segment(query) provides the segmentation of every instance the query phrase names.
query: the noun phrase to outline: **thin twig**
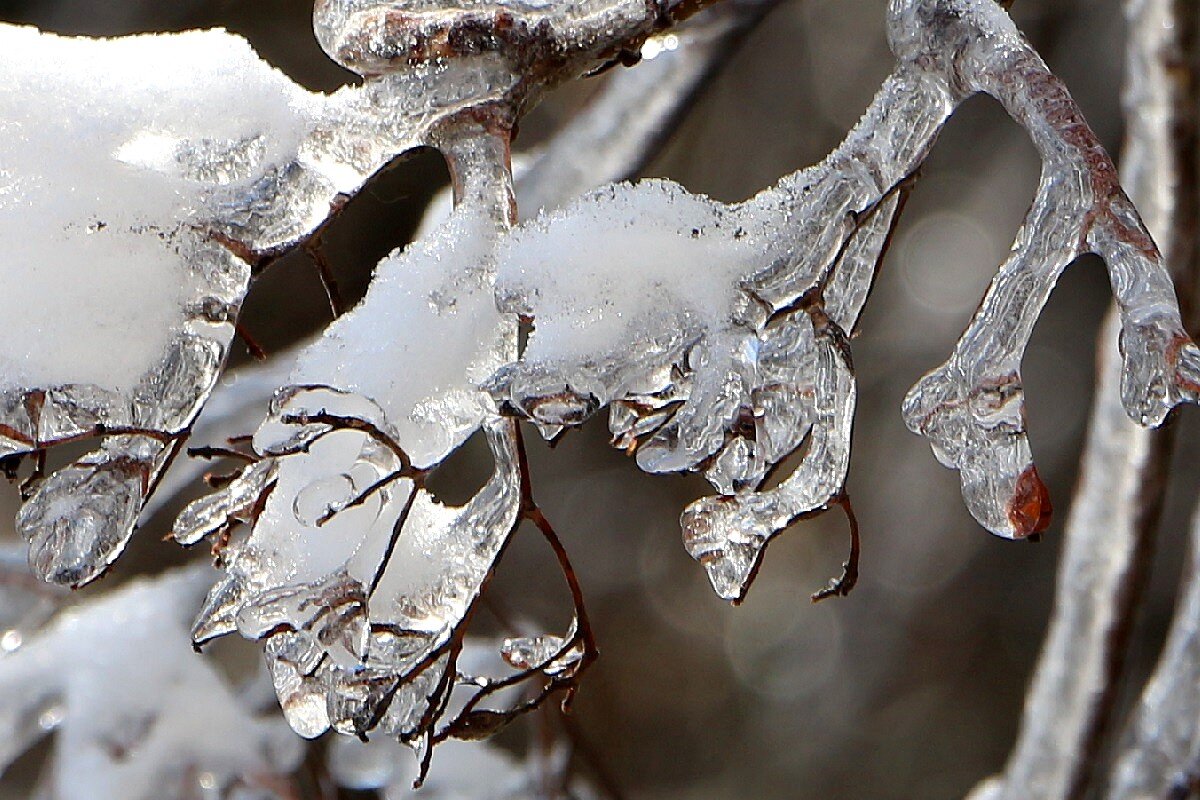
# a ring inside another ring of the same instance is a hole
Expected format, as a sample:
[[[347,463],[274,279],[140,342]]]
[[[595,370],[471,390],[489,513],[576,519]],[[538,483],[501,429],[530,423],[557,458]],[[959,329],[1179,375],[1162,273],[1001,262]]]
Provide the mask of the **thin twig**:
[[[321,411],[314,413],[303,412],[283,415],[281,419],[285,424],[300,425],[327,425],[332,431],[347,430],[360,431],[389,449],[399,461],[398,473],[409,473],[413,471],[412,462],[404,448],[389,435],[375,424],[361,418],[334,414]]]
[[[323,249],[323,240],[319,231],[303,243],[303,249],[310,258],[316,268],[324,290],[334,319],[340,317],[344,312],[344,306],[338,282],[330,262]]]
[[[211,446],[188,447],[186,452],[189,457],[207,460],[213,460],[223,458],[228,458],[243,461],[247,463],[255,463],[260,459],[255,455],[230,448]]]
[[[240,320],[235,323],[235,333],[245,346],[250,355],[257,361],[264,361],[268,358],[268,354],[246,327]]]
[[[840,496],[829,504],[839,506],[846,516],[850,541],[850,548],[847,561],[843,563],[843,570],[841,575],[831,580],[828,585],[811,596],[811,600],[815,603],[834,596],[848,596],[856,584],[859,576],[859,564],[861,552],[860,528],[848,493],[843,490]]]

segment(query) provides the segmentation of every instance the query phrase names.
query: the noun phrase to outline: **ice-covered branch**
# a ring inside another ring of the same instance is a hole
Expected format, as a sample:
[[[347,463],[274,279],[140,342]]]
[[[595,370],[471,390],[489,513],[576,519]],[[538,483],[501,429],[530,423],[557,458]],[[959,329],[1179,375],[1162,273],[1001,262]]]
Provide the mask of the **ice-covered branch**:
[[[464,140],[442,142],[455,178],[459,210],[428,237],[380,266],[367,300],[300,356],[289,389],[276,400],[275,423],[261,431],[256,443],[267,458],[247,468],[226,490],[191,507],[178,522],[179,539],[189,544],[241,521],[256,526],[247,541],[222,550],[228,573],[213,593],[194,633],[202,641],[237,627],[252,636],[267,635],[273,673],[286,711],[297,730],[312,736],[328,725],[362,734],[374,726],[405,739],[476,733],[482,719],[493,725],[508,718],[487,688],[486,703],[460,701],[461,708],[438,707],[451,694],[456,649],[477,589],[487,577],[512,528],[518,495],[497,493],[506,479],[503,470],[460,515],[443,509],[420,487],[426,473],[481,424],[489,407],[472,383],[513,357],[512,320],[494,314],[485,245],[512,213],[499,138],[476,134]],[[670,126],[678,90],[714,68],[713,62],[765,9],[745,5],[685,36],[683,48],[664,56],[653,83],[626,73],[613,77],[612,88],[569,129],[572,137],[610,123],[607,112],[642,99],[652,106],[606,141],[612,153],[563,174],[564,152],[554,146],[536,160],[546,202],[563,203],[579,180],[590,186],[634,171],[655,130]],[[574,628],[566,639],[544,638],[510,645],[521,671],[504,680],[549,674],[548,689],[572,678],[586,652],[582,629]],[[360,647],[341,668],[332,662],[310,670],[328,649],[312,643],[356,641]],[[324,437],[363,441],[373,453],[334,459]],[[510,422],[489,421],[495,454],[508,464],[515,455],[503,445]],[[411,338],[416,329],[459,351],[443,350],[441,363],[429,360],[426,342]],[[460,560],[466,557],[462,600],[444,568]],[[297,609],[306,602],[339,611],[298,619]],[[494,525],[495,547],[482,546],[480,524]],[[436,613],[445,617],[443,629],[424,634]],[[359,705],[346,712],[348,693],[360,692]],[[311,509],[298,530],[294,514]],[[345,672],[361,657],[360,675]],[[688,49],[694,40],[705,46],[693,56]],[[365,619],[376,634],[363,640]],[[387,398],[381,409],[364,398]],[[289,440],[286,430],[310,428]],[[388,606],[405,609],[399,620]]]
[[[529,506],[513,422],[498,418],[474,382],[515,355],[516,319],[496,313],[489,276],[490,242],[509,225],[513,208],[506,170],[507,141],[483,131],[467,131],[462,138],[442,141],[455,178],[456,211],[434,234],[381,264],[363,305],[341,318],[322,339],[299,356],[289,388],[277,395],[272,415],[255,436],[255,449],[263,459],[222,493],[193,505],[177,523],[177,537],[188,542],[238,518],[231,510],[253,506],[251,534],[225,551],[227,575],[212,593],[194,632],[198,641],[235,630],[264,640],[284,711],[295,729],[311,737],[330,727],[361,736],[374,729],[424,747],[449,735],[476,736],[480,725],[496,725],[509,717],[491,701],[497,689],[542,674],[550,687],[571,679],[585,653],[574,627],[566,639],[511,643],[511,675],[476,686],[455,677],[467,620],[505,545]],[[484,429],[496,464],[493,476],[462,508],[446,508],[423,488],[427,474],[473,432]],[[440,361],[429,360],[425,343],[407,335],[417,329],[443,344]]]
[[[973,322],[948,362],[916,385],[904,403],[909,427],[928,436],[940,461],[961,471],[964,497],[976,518],[994,533],[1018,539],[1046,527],[1050,500],[1033,467],[1025,430],[1019,362],[1036,317],[1062,269],[1082,252],[1097,252],[1107,261],[1124,322],[1123,400],[1126,412],[1143,424],[1157,424],[1177,402],[1195,397],[1192,367],[1198,353],[1183,329],[1170,280],[1157,250],[1116,180],[1115,170],[1068,94],[998,6],[988,0],[895,1],[889,9],[889,33],[899,64],[856,128],[825,161],[736,206],[725,206],[666,183],[611,187],[523,227],[501,245],[498,295],[503,308],[532,318],[535,328],[520,361],[503,369],[490,384],[497,398],[553,436],[609,405],[614,445],[637,452],[639,465],[651,472],[702,471],[720,494],[695,503],[683,516],[685,542],[724,598],[742,597],[770,538],[796,518],[824,509],[839,496],[846,476],[855,392],[845,338],[855,327],[907,183],[957,104],[978,91],[993,95],[1027,131],[1044,160],[1037,200]],[[798,449],[806,454],[795,472],[771,489],[766,480],[779,463]]]
[[[426,732],[422,721],[449,690],[459,629],[516,522],[521,497],[510,424],[490,417],[487,405],[470,380],[515,355],[515,321],[498,315],[491,300],[487,258],[489,243],[507,224],[511,198],[504,172],[507,143],[484,133],[445,145],[455,175],[458,209],[432,237],[381,263],[364,304],[337,321],[324,338],[299,355],[288,389],[276,396],[271,417],[255,435],[255,450],[271,464],[270,477],[250,488],[260,509],[249,538],[229,549],[226,576],[212,594],[195,631],[199,641],[237,629],[254,638],[267,637],[277,688],[293,726],[311,736],[331,725],[361,734],[381,723],[388,732],[407,737]],[[483,424],[497,463],[495,475],[465,508],[448,510],[423,489],[426,473]],[[226,492],[195,505],[177,523],[178,537],[187,541],[206,531],[207,510],[243,492],[237,481]],[[433,676],[428,702],[390,700],[401,685],[425,672]],[[416,329],[446,345],[437,361],[427,358],[424,344],[408,333]],[[390,701],[398,719],[380,719]],[[339,642],[337,657],[329,657],[332,642]],[[351,691],[364,695],[350,708]]]
[[[454,183],[455,211],[427,236],[379,264],[366,299],[302,352],[254,440],[255,462],[225,490],[190,507],[176,524],[177,539],[190,544],[239,522],[251,523],[249,534],[219,546],[227,574],[212,592],[193,633],[199,642],[234,630],[264,641],[278,694],[293,728],[312,737],[329,727],[363,736],[375,729],[424,749],[446,738],[483,736],[572,682],[594,655],[578,585],[556,535],[534,503],[513,421],[501,418],[479,384],[502,365],[516,359],[517,317],[497,311],[493,294],[495,245],[515,219],[506,128],[524,100],[516,93],[499,106],[488,105],[439,129],[430,141],[445,153]],[[508,675],[475,681],[464,680],[457,665],[469,617],[504,548],[522,518],[537,524],[556,552],[572,591],[575,615],[566,636],[514,640],[505,646]],[[494,476],[461,508],[446,507],[425,490],[426,477],[453,451],[479,429],[484,431],[495,461]],[[540,687],[512,707],[497,705],[498,691],[531,681]],[[455,57],[488,60],[490,50],[468,48]]]
[[[1184,582],[1165,648],[1152,678],[1144,690],[1127,735],[1113,768],[1106,796],[1112,800],[1136,800],[1183,797],[1193,794],[1200,783],[1200,518],[1199,514],[1193,521],[1190,540],[1191,558],[1185,570]]]
[[[65,441],[107,435],[101,449],[37,484],[18,521],[37,573],[47,580],[76,586],[96,578],[123,550],[143,503],[182,441],[217,378],[235,329],[233,324],[254,268],[307,235],[392,156],[417,145],[436,122],[494,90],[483,83],[448,97],[435,69],[386,78],[327,97],[308,93],[262,62],[240,38],[218,31],[109,40],[70,39],[6,25],[0,28],[6,83],[0,95],[0,112],[5,120],[2,225],[11,308],[0,349],[0,455],[13,459]],[[429,101],[414,107],[408,99],[416,93]]]
[[[578,0],[568,3],[550,3],[528,0],[316,0],[314,18],[318,40],[334,60],[363,75],[391,72],[401,65],[468,58],[486,54],[506,63],[513,74],[524,76],[530,85],[544,84],[547,73],[576,74],[600,61],[637,60],[641,44],[648,36],[686,17],[715,0]]]
[[[515,174],[515,189],[522,216],[531,216],[540,209],[556,207],[603,183],[633,177],[671,135],[706,82],[719,73],[749,31],[778,5],[778,0],[739,0],[727,2],[646,44],[654,52],[635,68],[610,72],[602,89],[543,146],[520,156],[521,167]],[[254,429],[277,388],[286,384],[299,349],[275,354],[266,362],[253,362],[226,376],[214,390],[189,436],[191,444],[223,446],[229,438],[243,436]],[[142,513],[151,517],[164,504],[200,482],[210,463],[202,459],[178,460],[166,474]],[[433,204],[422,228],[432,230],[441,220],[441,203]]]
[[[1,196],[13,308],[0,349],[0,457],[17,458],[72,439],[108,437],[99,450],[37,484],[18,522],[40,577],[76,587],[99,576],[124,549],[145,501],[179,448],[222,367],[252,271],[311,234],[393,156],[435,139],[440,128],[482,111],[506,127],[549,86],[603,65],[693,9],[691,3],[650,4],[624,1],[578,5],[561,14],[541,5],[468,4],[460,9],[417,3],[358,2],[317,4],[317,31],[332,56],[374,77],[327,97],[305,91],[260,60],[240,38],[220,31],[106,40],[69,39],[11,26],[0,27],[6,82],[0,101],[5,130]],[[383,40],[399,48],[387,64],[366,63],[357,46]]]
[[[1183,329],[1173,287],[1158,250],[1117,180],[1116,170],[1065,89],[996,9],[988,13],[977,3],[979,24],[963,43],[968,49],[950,77],[967,88],[993,94],[1029,133],[1043,160],[1043,174],[1034,203],[1016,240],[1011,258],[1003,265],[950,360],[919,383],[905,401],[905,418],[911,428],[929,437],[940,461],[961,470],[965,498],[975,517],[994,532],[1017,538],[1041,530],[1049,519],[1048,497],[1034,469],[1026,436],[1019,362],[1039,313],[1061,271],[1080,254],[1094,253],[1105,260],[1121,314],[1123,363],[1120,395],[1127,415],[1143,425],[1158,425],[1177,403],[1196,400],[1195,370],[1199,353]],[[926,30],[938,30],[937,17],[918,11],[914,17],[934,21]],[[942,16],[943,31],[957,30],[961,23]],[[932,60],[951,52],[943,40],[938,56],[927,50]]]
[[[703,3],[603,0],[554,5],[538,1],[326,0],[315,9],[317,35],[331,56],[367,76],[364,83],[329,97],[310,95],[270,72],[259,110],[234,117],[246,130],[207,132],[208,119],[146,118],[141,95],[122,98],[133,117],[109,122],[118,134],[99,151],[96,185],[142,192],[153,208],[86,234],[120,235],[122,246],[167,247],[191,301],[163,304],[161,285],[117,316],[127,331],[203,327],[206,355],[161,368],[161,341],[127,364],[134,388],[103,396],[95,413],[55,439],[39,432],[64,406],[52,389],[68,380],[114,381],[85,362],[27,379],[14,365],[15,409],[36,432],[14,437],[16,456],[74,437],[107,435],[101,449],[43,482],[21,516],[41,575],[77,585],[93,577],[119,552],[143,504],[212,388],[251,269],[313,232],[337,204],[394,154],[421,143],[445,154],[454,184],[454,210],[429,235],[380,262],[365,300],[299,355],[229,486],[187,508],[174,529],[184,545],[212,536],[223,576],[209,594],[192,634],[198,642],[235,631],[263,642],[276,691],[292,727],[310,737],[330,728],[362,736],[377,730],[424,749],[449,737],[482,737],[574,682],[595,654],[579,583],[554,529],[535,503],[515,415],[528,417],[550,438],[607,406],[613,440],[649,472],[700,471],[717,491],[683,513],[684,542],[723,598],[742,598],[772,537],[794,521],[843,502],[857,392],[849,344],[909,185],[949,116],[969,95],[988,92],[1025,128],[1044,162],[1037,197],[1011,252],[952,357],[910,391],[904,410],[909,427],[929,437],[939,461],[960,470],[966,504],[985,528],[1014,539],[1045,528],[1050,508],[1026,439],[1019,364],[1034,322],[1062,269],[1080,254],[1097,253],[1107,262],[1122,325],[1121,413],[1150,425],[1196,393],[1198,352],[1186,334],[1163,261],[1068,93],[992,0],[891,0],[887,22],[897,65],[858,124],[830,157],[740,204],[724,205],[663,180],[607,186],[518,227],[508,152],[513,126],[542,91],[569,78],[634,56],[650,34]],[[573,615],[564,635],[521,638],[503,644],[498,674],[472,676],[461,665],[466,628],[502,554],[522,520],[534,524],[555,554],[573,598]],[[425,485],[452,452],[478,433],[491,450],[494,471],[465,505],[443,505]],[[631,139],[652,140],[650,121],[675,113],[674,90],[696,85],[704,60],[636,94],[656,103],[631,130]],[[603,147],[564,188],[629,170],[639,146]],[[218,83],[268,71],[227,34],[204,34],[243,54],[236,71],[198,58],[186,67]],[[102,75],[162,40],[136,39],[95,45]],[[159,89],[169,110],[191,76],[171,73]],[[102,304],[80,302],[90,326],[108,322]],[[20,32],[75,58],[77,44]],[[289,115],[266,135],[261,129],[278,105]],[[544,190],[537,203],[554,209],[560,201]],[[145,308],[167,309],[162,320],[148,321]],[[519,322],[533,329],[519,352]],[[156,201],[172,191],[182,208]],[[529,693],[501,703],[518,684]]]
[[[1121,403],[1122,365],[1117,344],[1121,328],[1120,309],[1114,306],[1107,316],[1099,338],[1098,381],[1079,485],[1068,519],[1054,613],[1026,703],[1019,739],[1003,774],[980,789],[980,798],[1076,798],[1086,788],[1109,716],[1125,636],[1128,632],[1149,545],[1156,529],[1166,487],[1164,476],[1171,452],[1171,438],[1166,431],[1147,431],[1128,420]],[[1149,229],[1160,238],[1185,287],[1195,282],[1195,178],[1187,152],[1195,147],[1194,40],[1195,11],[1173,0],[1139,0],[1126,4],[1130,31],[1124,111],[1128,126],[1122,171]]]

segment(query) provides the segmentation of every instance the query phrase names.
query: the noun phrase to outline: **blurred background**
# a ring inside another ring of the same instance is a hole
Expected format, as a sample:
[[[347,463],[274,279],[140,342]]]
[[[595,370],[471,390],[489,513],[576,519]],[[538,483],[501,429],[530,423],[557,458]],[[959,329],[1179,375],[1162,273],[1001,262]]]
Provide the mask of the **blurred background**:
[[[587,596],[601,652],[577,699],[573,718],[596,771],[633,799],[795,798],[913,800],[955,798],[1001,767],[1015,735],[1023,697],[1050,610],[1063,521],[1071,498],[1093,382],[1094,335],[1110,294],[1101,264],[1085,259],[1067,271],[1039,325],[1024,367],[1032,445],[1056,506],[1055,523],[1038,544],[994,539],[974,523],[960,501],[957,475],[937,465],[925,443],[905,430],[898,409],[908,387],[947,356],[1009,246],[1034,192],[1039,164],[1020,130],[988,99],[977,97],[956,114],[923,172],[896,235],[853,348],[861,396],[849,487],[863,532],[862,578],[851,596],[812,605],[808,596],[839,572],[847,547],[845,522],[838,512],[798,525],[777,539],[746,602],[737,609],[719,601],[680,544],[677,514],[706,488],[699,479],[648,476],[609,446],[600,420],[550,450],[531,440],[535,491],[571,553]],[[885,0],[788,0],[765,21],[710,84],[645,174],[668,177],[725,201],[741,199],[829,152],[859,116],[893,63],[884,38]],[[309,88],[330,90],[354,78],[324,57],[311,35],[309,0],[0,0],[0,19],[66,33],[105,35],[219,26],[244,34],[266,59]],[[1119,151],[1123,27],[1118,0],[1019,0],[1015,19],[1068,86],[1110,151]],[[377,260],[409,239],[428,201],[448,180],[439,156],[426,151],[407,157],[378,177],[324,236],[326,252],[346,297],[361,297]],[[328,303],[307,255],[295,254],[274,265],[252,289],[243,322],[268,352],[276,352],[328,324]],[[1167,625],[1200,465],[1183,458],[1177,464],[1148,599],[1135,636],[1126,704],[1155,658]],[[562,627],[568,611],[562,583],[540,539],[524,535],[506,557],[491,595],[508,610]],[[129,555],[94,593],[187,558],[161,539],[171,516],[166,512],[144,526]],[[604,77],[579,82],[550,96],[522,125],[518,147],[540,143],[597,89]],[[471,451],[453,460],[445,491],[477,483],[490,467]],[[253,659],[253,644],[226,641],[214,652],[230,662]],[[1200,444],[1196,413],[1179,419],[1185,454]],[[0,797],[24,797],[18,774],[0,782]],[[3,520],[11,520],[15,491],[5,490]],[[520,748],[519,729],[501,743]]]

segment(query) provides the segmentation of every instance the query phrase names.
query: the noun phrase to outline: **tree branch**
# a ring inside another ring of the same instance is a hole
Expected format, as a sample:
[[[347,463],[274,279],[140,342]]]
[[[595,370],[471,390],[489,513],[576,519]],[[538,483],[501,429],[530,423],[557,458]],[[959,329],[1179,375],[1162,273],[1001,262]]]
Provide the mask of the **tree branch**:
[[[1089,785],[1099,751],[1110,728],[1113,701],[1129,631],[1141,591],[1162,507],[1173,440],[1170,429],[1148,430],[1131,423],[1121,405],[1122,363],[1117,344],[1120,327],[1119,309],[1115,303],[1106,317],[1098,347],[1098,383],[1079,484],[1068,520],[1053,617],[1026,701],[1020,736],[1003,775],[979,788],[973,796],[982,800],[1034,800],[1081,797]],[[1191,286],[1195,273],[1196,187],[1194,117],[1193,69],[1179,71],[1175,62],[1192,41],[1181,13],[1195,21],[1195,10],[1187,0],[1133,0],[1126,5],[1130,26],[1125,103],[1129,134],[1123,162],[1124,180],[1150,231],[1157,236],[1181,286]]]

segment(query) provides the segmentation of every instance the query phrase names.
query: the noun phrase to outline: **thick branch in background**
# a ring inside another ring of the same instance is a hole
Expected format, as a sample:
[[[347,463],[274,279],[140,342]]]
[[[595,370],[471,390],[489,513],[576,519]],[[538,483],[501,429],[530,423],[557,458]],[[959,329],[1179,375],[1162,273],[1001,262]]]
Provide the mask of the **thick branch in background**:
[[[1110,775],[1106,797],[1112,800],[1143,800],[1147,798],[1183,798],[1193,796],[1200,787],[1200,516],[1199,512],[1193,520],[1190,539],[1191,557],[1185,569],[1183,586],[1165,647],[1155,672],[1144,690]]]
[[[1121,405],[1122,366],[1116,346],[1120,332],[1120,309],[1114,305],[1106,317],[1098,343],[1098,382],[1079,484],[1068,519],[1053,616],[1027,699],[1019,737],[1004,773],[981,787],[976,796],[1009,800],[1045,800],[1083,796],[1108,729],[1123,656],[1162,509],[1173,440],[1170,430],[1148,431],[1130,422]],[[1196,285],[1197,180],[1196,165],[1196,7],[1188,0],[1134,0],[1126,4],[1129,29],[1125,99],[1127,137],[1122,174],[1149,230],[1157,237],[1185,295]],[[1165,792],[1139,796],[1166,797]]]
[[[1134,55],[1141,53],[1150,66],[1131,63],[1134,85],[1172,101],[1172,137],[1151,136],[1143,117],[1131,120],[1130,154],[1136,177],[1157,180],[1146,187],[1173,199],[1179,209],[1174,235],[1187,271],[1179,275],[1181,283],[1191,289],[1194,317],[1200,280],[1200,214],[1198,152],[1200,145],[1200,11],[1193,2],[1130,3]],[[1117,800],[1190,796],[1200,789],[1200,509],[1193,521],[1189,545],[1191,552],[1167,641],[1157,666],[1140,699],[1122,741],[1109,778],[1107,797]],[[1155,164],[1175,165],[1176,173],[1154,175]],[[1157,35],[1164,38],[1157,50],[1150,50]]]

